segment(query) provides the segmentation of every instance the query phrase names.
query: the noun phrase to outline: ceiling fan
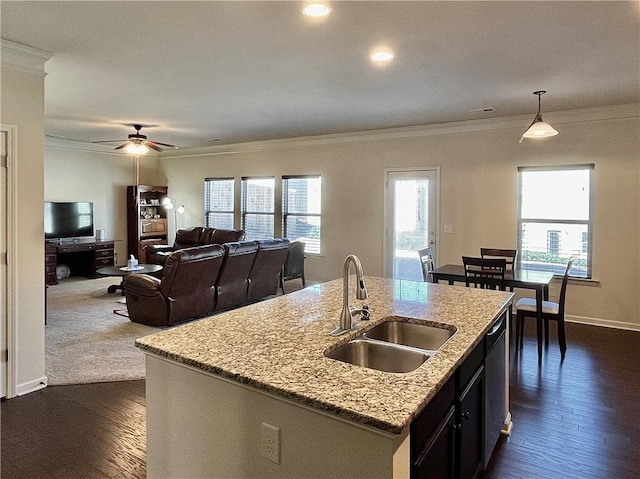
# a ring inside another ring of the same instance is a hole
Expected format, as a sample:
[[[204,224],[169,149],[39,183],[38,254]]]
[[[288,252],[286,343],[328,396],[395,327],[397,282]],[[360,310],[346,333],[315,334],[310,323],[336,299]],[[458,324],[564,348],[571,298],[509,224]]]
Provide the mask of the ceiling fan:
[[[149,140],[146,135],[141,134],[140,131],[144,125],[136,124],[131,124],[136,131],[135,133],[128,135],[128,140],[112,140],[96,141],[92,143],[111,143],[124,141],[124,143],[114,148],[117,150],[125,148],[131,154],[138,155],[147,153],[151,149],[158,151],[162,151],[163,148],[172,148],[177,149],[177,146],[165,143]]]

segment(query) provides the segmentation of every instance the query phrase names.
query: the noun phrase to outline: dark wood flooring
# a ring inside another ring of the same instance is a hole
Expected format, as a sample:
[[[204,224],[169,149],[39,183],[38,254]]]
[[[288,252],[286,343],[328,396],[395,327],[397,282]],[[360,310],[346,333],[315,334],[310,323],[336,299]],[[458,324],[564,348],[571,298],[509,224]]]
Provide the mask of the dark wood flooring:
[[[485,473],[485,478],[494,479],[528,478],[543,479],[629,479],[640,478],[640,333],[573,324],[567,324],[568,349],[565,361],[561,362],[556,337],[552,330],[549,349],[545,351],[542,364],[538,365],[533,321],[527,326],[523,352],[513,355],[511,378],[511,408],[514,424],[513,434],[508,438],[501,438]],[[86,385],[50,387],[28,395],[2,402],[1,434],[2,478],[145,478],[145,411],[144,380]]]
[[[62,478],[102,479],[106,478],[129,479],[146,478],[145,381],[126,381],[83,385],[53,386],[24,396],[1,402],[1,479]]]

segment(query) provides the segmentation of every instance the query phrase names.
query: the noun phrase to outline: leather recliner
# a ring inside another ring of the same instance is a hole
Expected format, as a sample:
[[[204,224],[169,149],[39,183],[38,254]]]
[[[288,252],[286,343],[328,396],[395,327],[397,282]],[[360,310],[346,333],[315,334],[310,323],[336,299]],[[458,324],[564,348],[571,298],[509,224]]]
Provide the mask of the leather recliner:
[[[241,240],[245,234],[244,230],[210,228],[206,227],[199,226],[177,230],[173,246],[165,245],[150,245],[146,247],[148,257],[147,262],[153,264],[164,265],[169,255],[174,252],[184,248],[214,244],[223,244],[229,242],[236,242]]]
[[[225,256],[216,284],[216,301],[215,310],[218,311],[232,308],[246,303],[247,299],[249,279],[249,275],[258,250],[258,241],[250,241],[248,242],[234,242],[224,244]]]
[[[254,302],[262,299],[268,296],[277,294],[280,283],[281,272],[288,254],[290,246],[290,240],[283,238],[275,238],[277,239],[257,240],[259,247],[249,275],[249,285],[247,298],[247,302]]]
[[[130,321],[154,326],[170,325],[209,314],[215,310],[215,283],[225,256],[225,248],[221,245],[207,245],[182,249],[172,253],[167,257],[162,280],[143,274],[130,274],[124,278],[124,287]]]

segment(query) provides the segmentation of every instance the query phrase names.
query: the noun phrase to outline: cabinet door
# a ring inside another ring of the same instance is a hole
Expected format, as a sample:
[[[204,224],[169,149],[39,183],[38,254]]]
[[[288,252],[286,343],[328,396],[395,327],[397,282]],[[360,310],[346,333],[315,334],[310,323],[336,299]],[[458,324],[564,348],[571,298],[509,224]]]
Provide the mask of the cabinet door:
[[[428,441],[415,462],[412,466],[412,479],[453,479],[455,475],[455,406],[451,406],[447,413]]]
[[[458,398],[459,410],[459,439],[458,443],[459,451],[459,479],[471,479],[479,477],[483,470],[483,451],[484,441],[483,426],[484,420],[483,416],[484,406],[484,368],[482,365],[474,375]]]

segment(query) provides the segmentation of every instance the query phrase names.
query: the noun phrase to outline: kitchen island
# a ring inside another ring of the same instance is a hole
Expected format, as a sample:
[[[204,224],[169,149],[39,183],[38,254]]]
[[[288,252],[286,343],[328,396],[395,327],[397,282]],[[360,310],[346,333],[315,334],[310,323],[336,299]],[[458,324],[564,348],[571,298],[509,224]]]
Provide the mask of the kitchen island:
[[[366,277],[369,298],[361,303],[369,304],[372,319],[362,322],[354,332],[335,338],[328,334],[337,326],[342,306],[342,280],[337,280],[194,322],[137,340],[136,345],[147,354],[147,474],[151,477],[410,477],[412,458],[411,426],[440,390],[453,383],[454,375],[474,351],[480,350],[485,336],[504,314],[512,301],[513,293]],[[369,369],[326,358],[324,353],[344,343],[390,316],[413,318],[457,331],[434,355],[413,372],[398,374]],[[508,393],[508,374],[504,374],[504,394]],[[510,420],[507,407],[504,412],[506,430]],[[508,354],[504,353],[504,364],[507,369]]]

